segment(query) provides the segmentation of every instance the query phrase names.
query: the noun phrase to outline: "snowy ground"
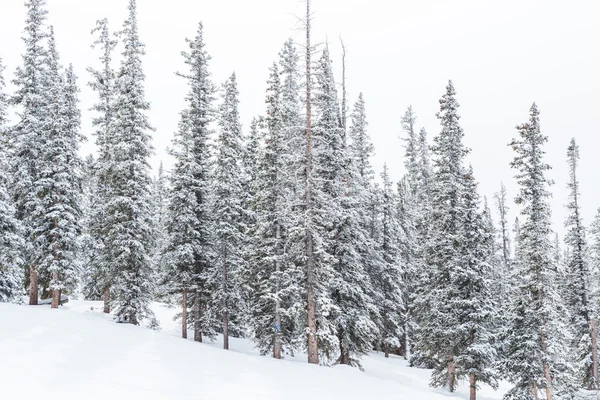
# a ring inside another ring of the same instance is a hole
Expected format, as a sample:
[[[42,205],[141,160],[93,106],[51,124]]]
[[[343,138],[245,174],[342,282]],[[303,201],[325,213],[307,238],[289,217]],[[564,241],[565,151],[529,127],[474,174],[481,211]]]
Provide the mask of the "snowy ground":
[[[466,384],[455,394],[428,388],[429,371],[409,368],[403,359],[396,357],[385,359],[382,354],[373,353],[362,361],[366,372],[340,365],[332,368],[308,365],[302,357],[280,360],[259,356],[247,340],[231,339],[229,352],[220,349],[220,343],[201,344],[179,338],[180,326],[171,320],[175,310],[159,303],[153,306],[162,328],[160,332],[124,324],[117,324],[101,312],[101,302],[72,301],[57,311],[45,306],[19,306],[0,303],[0,398],[31,399],[52,394],[53,399],[142,399],[147,400],[188,399],[282,399],[291,400],[374,399],[447,400],[468,398]],[[481,400],[500,400],[506,386],[496,392],[484,386],[478,395]]]

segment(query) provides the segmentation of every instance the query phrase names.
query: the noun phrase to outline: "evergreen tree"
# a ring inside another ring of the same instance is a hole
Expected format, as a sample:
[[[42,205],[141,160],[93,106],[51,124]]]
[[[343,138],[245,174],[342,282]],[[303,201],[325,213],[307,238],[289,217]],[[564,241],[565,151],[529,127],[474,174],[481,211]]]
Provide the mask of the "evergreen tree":
[[[463,314],[463,306],[458,279],[469,272],[463,262],[461,251],[463,247],[465,210],[463,200],[465,170],[462,162],[469,151],[462,142],[463,132],[459,124],[458,107],[452,82],[448,83],[445,93],[440,101],[440,111],[437,115],[442,127],[440,134],[435,138],[435,144],[432,148],[436,157],[434,161],[435,171],[431,189],[431,197],[437,200],[432,204],[430,219],[430,238],[425,251],[427,282],[416,305],[419,315],[420,328],[415,355],[416,359],[429,359],[434,368],[431,384],[435,386],[445,386],[451,391],[455,391],[457,374],[456,367],[456,356],[460,355],[464,345]]]
[[[27,14],[24,37],[25,51],[22,56],[23,64],[17,68],[14,84],[17,88],[11,100],[12,104],[20,107],[19,122],[14,129],[15,143],[14,155],[10,160],[12,194],[15,200],[17,218],[22,222],[26,241],[23,260],[29,269],[29,305],[38,305],[38,271],[39,249],[33,246],[33,217],[38,211],[39,206],[38,201],[41,190],[39,183],[41,171],[40,164],[48,122],[49,91],[50,83],[48,67],[48,52],[46,46],[47,32],[45,23],[47,18],[46,0],[30,0],[25,3]]]
[[[118,319],[137,325],[144,319],[148,319],[151,327],[157,326],[149,305],[155,290],[153,279],[151,255],[151,227],[149,198],[151,181],[148,160],[153,150],[151,144],[151,127],[146,114],[150,107],[145,98],[144,83],[145,77],[142,67],[142,57],[145,53],[144,46],[139,40],[136,4],[136,0],[129,0],[129,16],[119,34],[123,43],[122,62],[116,77],[116,96],[114,102],[114,120],[107,139],[112,154],[110,160],[110,189],[107,194],[104,245],[106,250],[104,254],[107,269],[115,274],[114,293],[115,313]]]
[[[405,310],[405,297],[403,289],[406,290],[402,278],[407,276],[403,272],[399,240],[401,236],[396,213],[396,206],[397,200],[392,190],[392,183],[389,176],[387,166],[385,163],[381,177],[383,186],[382,219],[382,237],[381,248],[384,264],[381,275],[379,279],[383,301],[381,308],[382,325],[383,329],[381,333],[385,358],[389,357],[389,352],[405,345],[405,351],[409,352],[406,342],[401,344],[399,339],[405,335],[404,329],[410,326],[410,317]]]
[[[116,83],[116,74],[112,66],[112,54],[117,42],[111,38],[108,27],[108,21],[105,19],[96,21],[96,26],[91,33],[99,36],[92,44],[92,48],[100,48],[101,54],[99,58],[101,69],[87,68],[93,79],[87,84],[98,94],[98,101],[92,108],[97,114],[92,120],[92,124],[95,128],[94,135],[98,153],[97,159],[91,169],[94,184],[90,190],[90,206],[91,212],[88,223],[89,277],[87,281],[90,286],[86,290],[86,296],[93,296],[98,287],[102,293],[105,313],[110,313],[111,287],[117,274],[111,270],[111,265],[105,244],[105,239],[109,229],[107,214],[108,198],[111,186],[112,156],[111,144],[116,114],[115,105]]]
[[[511,250],[510,245],[510,238],[508,225],[507,216],[509,209],[507,203],[507,191],[505,186],[502,182],[500,192],[496,193],[494,196],[499,217],[500,217],[500,224],[502,243],[502,257],[503,265],[504,269],[508,271],[510,267]]]
[[[542,147],[548,138],[540,132],[539,112],[535,103],[530,110],[530,118],[528,122],[518,126],[519,138],[512,141],[510,145],[517,154],[510,165],[518,171],[516,177],[521,188],[515,202],[522,206],[521,214],[524,218],[518,237],[517,263],[514,268],[513,281],[517,286],[515,298],[512,308],[512,319],[508,327],[508,349],[506,363],[507,378],[515,385],[506,395],[506,399],[523,399],[538,398],[538,391],[544,391],[547,399],[568,397],[572,391],[569,380],[573,376],[565,359],[570,353],[565,347],[566,340],[564,336],[567,331],[560,318],[562,308],[556,286],[556,274],[551,257],[549,192],[548,188],[551,182],[544,174],[551,167],[543,161],[544,151]]]
[[[253,339],[262,354],[271,353],[274,358],[282,358],[284,352],[292,353],[295,346],[301,305],[300,297],[302,273],[284,244],[289,240],[289,231],[291,222],[290,201],[292,191],[289,180],[287,160],[290,143],[286,139],[286,132],[283,124],[282,89],[278,67],[274,64],[270,69],[266,101],[267,107],[267,116],[264,122],[266,126],[266,135],[264,139],[264,147],[260,153],[252,189],[255,196],[252,202],[254,217],[254,225],[252,229],[252,250],[248,271],[244,274],[252,290],[249,299],[249,324]],[[258,128],[254,125],[251,138],[255,138],[260,134]]]
[[[330,209],[333,225],[331,239],[330,254],[335,258],[331,285],[333,305],[331,318],[339,343],[339,363],[360,366],[360,358],[371,350],[374,343],[381,344],[387,349],[397,344],[399,336],[392,338],[397,332],[393,326],[398,314],[393,310],[388,309],[386,302],[379,311],[374,302],[373,284],[364,255],[375,254],[374,242],[360,220],[364,217],[366,195],[355,162],[355,154],[349,151],[340,122],[332,119],[329,124],[332,136],[328,141],[331,160],[341,159],[330,163],[330,173],[332,184],[328,192],[335,207]],[[360,95],[358,105],[359,111],[353,113],[351,132],[357,133],[360,128],[366,128],[366,116],[364,110],[364,101]],[[388,289],[388,271],[381,267],[376,278],[380,285],[381,292]],[[329,115],[333,117],[338,109],[337,99],[332,92]],[[390,287],[389,297],[399,296],[394,287]],[[378,322],[383,326],[387,324],[388,331],[379,332]],[[331,94],[333,86],[328,86]],[[331,77],[328,82],[334,82]],[[392,243],[385,243],[391,247]]]
[[[80,267],[78,256],[78,238],[81,232],[80,217],[81,174],[82,162],[78,155],[79,145],[83,138],[79,131],[80,125],[80,112],[78,108],[78,90],[72,66],[68,68],[64,76],[61,72],[54,39],[54,34],[51,27],[49,46],[49,69],[51,84],[48,94],[50,101],[48,113],[51,122],[47,129],[42,154],[39,186],[41,190],[38,195],[41,205],[33,215],[35,222],[32,226],[32,232],[35,238],[35,246],[44,249],[38,261],[40,277],[48,279],[48,286],[52,294],[52,308],[58,308],[60,301],[60,294],[65,289],[73,289],[76,285]]]
[[[168,234],[169,238],[166,257],[172,271],[171,276],[170,289],[182,294],[182,336],[187,338],[187,325],[188,321],[194,324],[194,341],[202,341],[203,336],[213,337],[218,323],[207,311],[210,295],[206,280],[206,274],[214,258],[212,235],[213,222],[211,217],[210,192],[211,178],[210,143],[212,115],[212,103],[215,89],[210,79],[208,64],[210,57],[206,52],[203,36],[203,26],[200,22],[195,38],[187,41],[190,51],[182,53],[189,72],[179,75],[188,81],[189,91],[186,97],[187,106],[182,112],[178,131],[175,136],[172,153],[175,159],[175,164],[171,173]],[[192,303],[192,314],[186,312]]]
[[[498,281],[494,271],[495,239],[493,229],[486,220],[485,208],[483,214],[479,211],[480,205],[476,184],[471,167],[464,176],[464,187],[461,201],[464,212],[461,234],[459,261],[451,277],[451,283],[454,296],[451,300],[454,306],[455,324],[452,328],[457,336],[458,351],[454,357],[456,378],[468,377],[470,386],[470,399],[475,400],[478,384],[483,382],[497,388],[497,377],[492,367],[496,360],[496,350],[493,343],[497,317],[494,292],[497,288]]]
[[[244,266],[242,248],[244,237],[244,213],[242,200],[242,171],[241,167],[242,151],[242,136],[240,119],[238,109],[239,99],[235,72],[223,85],[223,98],[219,110],[219,135],[217,145],[217,157],[214,174],[213,188],[214,202],[214,214],[219,216],[215,226],[216,246],[216,258],[209,271],[208,284],[213,287],[212,296],[212,306],[216,314],[223,322],[224,349],[229,349],[229,337],[230,331],[238,335],[241,329],[238,325],[240,315],[240,295],[237,283],[240,271]]]
[[[167,245],[168,237],[167,227],[168,215],[168,179],[161,160],[159,167],[158,174],[154,178],[152,182],[150,203],[152,222],[153,237],[152,244],[152,256],[153,270],[156,278],[155,279],[159,284],[157,295],[166,302],[170,300],[166,289],[170,271],[164,264],[163,256]]]
[[[0,58],[0,170],[4,171],[0,176],[0,302],[18,301],[21,293],[23,273],[20,267],[22,262],[20,253],[23,245],[21,227],[15,216],[15,211],[8,190],[10,183],[7,172],[9,167],[8,161],[9,155],[8,133],[6,130],[8,99],[4,91],[5,85],[3,74],[4,67]]]
[[[386,291],[390,289],[393,293],[397,288],[388,288],[388,273],[384,270],[390,267],[384,261],[385,255],[382,250],[383,238],[382,226],[378,216],[383,215],[382,202],[382,191],[374,184],[374,172],[370,160],[374,153],[374,147],[370,139],[367,129],[368,125],[364,99],[362,93],[360,93],[351,113],[351,124],[348,130],[349,143],[348,148],[350,159],[346,168],[354,173],[346,179],[353,191],[355,207],[353,219],[357,221],[357,226],[353,230],[357,232],[364,231],[355,244],[350,244],[358,251],[359,261],[367,275],[369,279],[362,279],[363,290],[369,299],[365,301],[365,307],[372,303],[370,310],[370,319],[375,323],[380,335],[374,343],[378,347],[390,348],[392,340],[389,336],[391,332],[397,333],[390,326],[388,330],[384,327],[385,323],[391,323],[390,319],[394,318],[385,307]],[[394,297],[397,293],[386,295]],[[387,337],[381,336],[385,332]],[[400,336],[395,339],[400,340]]]
[[[565,223],[567,230],[565,240],[568,249],[566,265],[566,278],[565,287],[567,291],[565,298],[572,319],[570,323],[573,330],[575,340],[574,347],[577,351],[578,371],[578,378],[583,386],[589,389],[598,388],[598,378],[597,373],[598,369],[597,350],[595,331],[594,309],[590,300],[591,294],[590,285],[592,280],[587,254],[587,243],[584,226],[581,215],[579,185],[577,177],[577,170],[579,158],[579,148],[573,137],[567,152],[569,168],[569,202],[567,206],[569,214]]]

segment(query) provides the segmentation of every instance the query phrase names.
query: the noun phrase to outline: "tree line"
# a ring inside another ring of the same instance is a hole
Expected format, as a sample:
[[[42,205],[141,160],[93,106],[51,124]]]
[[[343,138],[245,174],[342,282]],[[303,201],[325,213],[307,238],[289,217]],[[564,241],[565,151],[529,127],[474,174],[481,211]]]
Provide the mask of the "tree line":
[[[361,357],[374,350],[405,357],[413,367],[432,369],[431,385],[454,391],[461,380],[468,382],[472,400],[482,382],[496,388],[501,378],[514,384],[506,399],[572,399],[579,388],[598,389],[596,325],[599,301],[597,288],[600,257],[600,216],[587,228],[580,214],[578,172],[579,149],[574,138],[567,149],[570,191],[564,245],[551,230],[550,188],[538,107],[533,103],[528,121],[516,127],[511,165],[520,188],[514,200],[520,211],[512,229],[508,220],[509,195],[502,184],[491,205],[480,197],[473,169],[465,160],[470,150],[464,144],[455,88],[450,80],[439,102],[440,130],[430,145],[426,130],[417,126],[416,114],[410,106],[401,118],[406,176],[394,185],[385,165],[378,180],[370,161],[375,152],[369,136],[365,100],[361,93],[349,111],[344,78],[340,98],[327,45],[318,50],[312,41],[310,1],[306,1],[305,44],[286,41],[269,70],[264,114],[253,119],[247,132],[241,128],[236,73],[219,86],[212,82],[201,22],[194,37],[185,41],[181,76],[189,88],[170,150],[174,167],[153,177],[148,159],[153,152],[149,102],[144,98],[143,45],[139,37],[136,0],[129,0],[129,14],[120,31],[112,35],[107,19],[99,20],[92,32],[99,63],[88,71],[96,99],[93,124],[97,153],[81,159],[79,91],[73,68],[62,66],[51,26],[47,25],[46,0],[27,0],[22,64],[14,76],[15,93],[5,94],[0,65],[0,244],[0,302],[19,301],[27,290],[31,306],[48,297],[58,309],[62,293],[80,293],[88,300],[104,300],[104,313],[112,313],[119,322],[158,327],[149,304],[157,300],[179,305],[183,338],[191,328],[195,341],[211,340],[222,333],[227,350],[230,336],[251,338],[261,353],[278,359],[306,351],[309,363],[360,365]],[[17,123],[8,123],[9,106],[17,112]]]

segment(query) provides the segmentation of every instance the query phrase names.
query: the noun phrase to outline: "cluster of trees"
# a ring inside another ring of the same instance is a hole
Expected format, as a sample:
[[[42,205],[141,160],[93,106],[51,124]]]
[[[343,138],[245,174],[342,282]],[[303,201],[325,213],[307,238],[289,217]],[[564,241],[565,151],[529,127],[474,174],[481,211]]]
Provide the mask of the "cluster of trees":
[[[87,299],[104,300],[104,311],[127,323],[157,326],[149,304],[156,299],[181,304],[182,337],[187,337],[189,324],[197,342],[223,333],[225,349],[230,335],[250,337],[263,354],[279,358],[305,350],[310,363],[337,363],[360,366],[361,357],[374,349],[403,356],[414,366],[433,369],[431,384],[453,390],[462,379],[469,382],[472,400],[482,382],[495,387],[500,377],[514,383],[506,399],[572,398],[578,388],[598,389],[596,325],[599,301],[596,288],[600,258],[600,215],[588,230],[581,219],[577,173],[579,151],[574,138],[567,150],[570,170],[567,234],[563,250],[552,238],[549,201],[550,193],[538,109],[534,103],[527,122],[517,127],[517,136],[512,142],[520,211],[511,236],[508,219],[508,195],[503,185],[495,199],[499,230],[487,201],[480,198],[473,169],[464,162],[469,150],[464,144],[455,89],[450,81],[440,101],[440,131],[430,147],[425,129],[417,129],[415,112],[409,107],[403,118],[406,175],[395,187],[385,166],[378,181],[370,161],[375,151],[368,134],[365,101],[361,93],[349,115],[344,81],[340,97],[327,47],[317,53],[311,41],[310,4],[307,0],[306,43],[301,49],[288,39],[270,70],[265,101],[267,113],[254,119],[247,134],[243,132],[238,111],[238,91],[235,73],[218,88],[212,81],[201,23],[182,56],[186,70],[178,74],[189,84],[186,102],[170,152],[175,161],[172,170],[152,178],[149,164],[152,130],[144,93],[143,46],[138,35],[136,0],[129,0],[129,17],[116,36],[110,34],[107,20],[98,21],[93,45],[99,52],[99,68],[90,68],[90,86],[97,94],[94,124],[98,155],[81,159],[77,152],[81,140],[76,78],[71,67],[61,66],[51,26],[47,26],[45,0],[28,0],[23,61],[13,81],[18,90],[9,97],[0,78],[0,244],[0,301],[17,301],[28,288],[30,305],[51,296],[53,309],[59,307],[61,292],[81,291]],[[11,104],[17,110],[18,122],[9,126],[6,112]],[[113,66],[114,51],[121,48],[118,69]]]

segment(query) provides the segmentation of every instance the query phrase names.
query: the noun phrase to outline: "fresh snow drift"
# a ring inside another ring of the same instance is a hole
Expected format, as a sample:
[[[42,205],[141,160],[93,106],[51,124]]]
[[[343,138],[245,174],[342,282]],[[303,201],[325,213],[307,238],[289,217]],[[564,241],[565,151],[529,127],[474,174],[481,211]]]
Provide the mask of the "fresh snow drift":
[[[452,394],[428,387],[430,371],[411,368],[399,357],[384,358],[382,354],[372,354],[363,360],[364,372],[345,366],[325,367],[306,364],[306,356],[281,360],[258,356],[250,341],[231,338],[230,351],[219,349],[220,343],[202,344],[176,337],[180,331],[180,325],[171,319],[176,310],[156,303],[152,307],[163,329],[156,331],[126,324],[117,324],[101,312],[101,302],[72,301],[57,311],[45,306],[35,307],[0,304],[0,373],[3,396],[7,398],[39,398],[50,393],[57,399],[143,399],[147,400],[194,399],[283,399],[288,400],[377,399],[446,400],[454,398],[466,400],[468,389],[465,383],[458,393]],[[503,391],[496,392],[484,387],[478,398],[482,400],[501,399]]]

